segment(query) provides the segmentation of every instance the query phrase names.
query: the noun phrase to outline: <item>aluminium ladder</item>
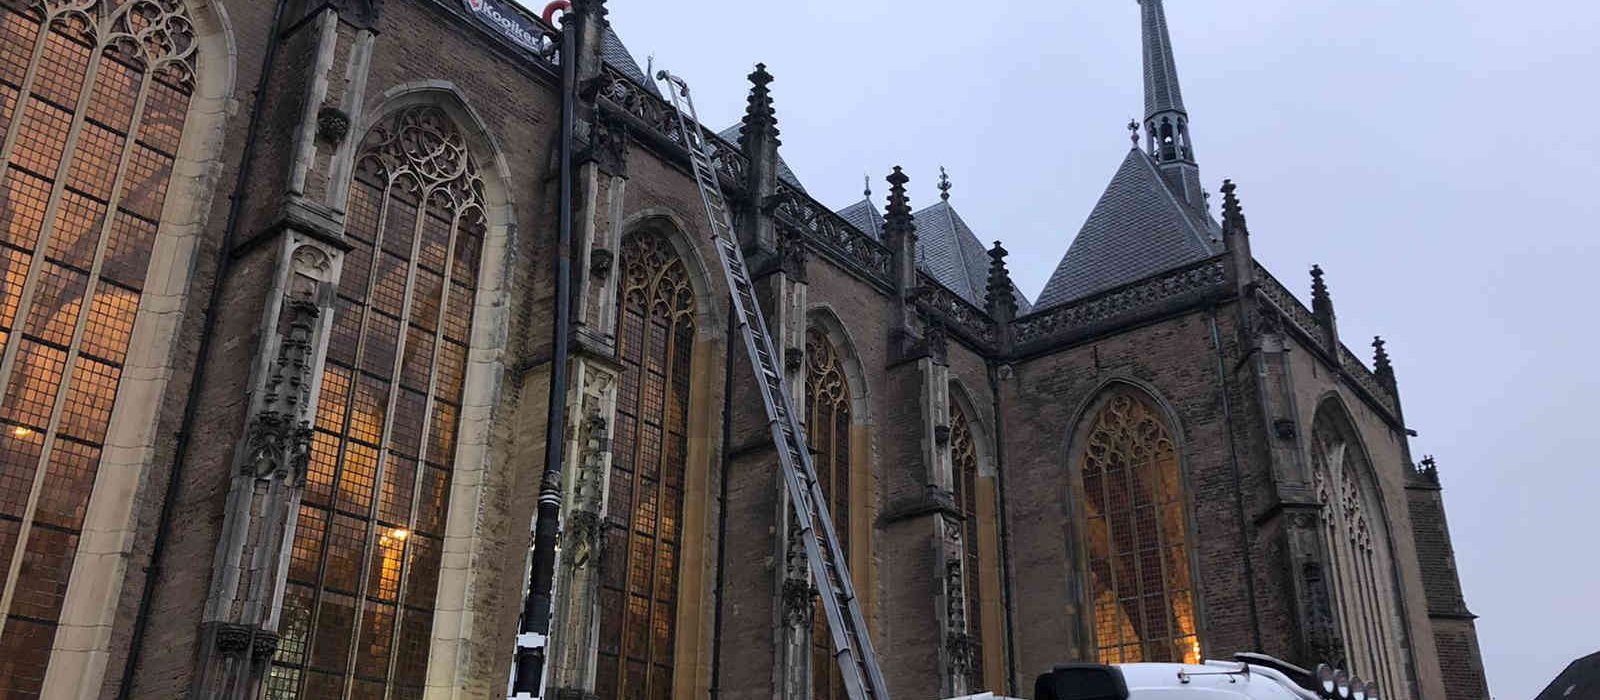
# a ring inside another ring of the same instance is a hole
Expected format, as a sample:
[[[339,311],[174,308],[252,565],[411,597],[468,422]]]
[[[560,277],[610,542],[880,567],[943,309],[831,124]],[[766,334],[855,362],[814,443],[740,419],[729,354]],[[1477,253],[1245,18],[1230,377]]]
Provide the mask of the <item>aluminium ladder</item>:
[[[731,294],[734,314],[750,360],[756,372],[767,417],[797,524],[796,536],[803,537],[811,576],[819,590],[838,665],[851,700],[888,700],[888,692],[874,652],[827,505],[804,442],[805,437],[784,380],[778,368],[768,330],[733,227],[732,219],[686,81],[662,70],[655,77],[666,82],[677,117],[682,145],[688,150],[694,174]]]

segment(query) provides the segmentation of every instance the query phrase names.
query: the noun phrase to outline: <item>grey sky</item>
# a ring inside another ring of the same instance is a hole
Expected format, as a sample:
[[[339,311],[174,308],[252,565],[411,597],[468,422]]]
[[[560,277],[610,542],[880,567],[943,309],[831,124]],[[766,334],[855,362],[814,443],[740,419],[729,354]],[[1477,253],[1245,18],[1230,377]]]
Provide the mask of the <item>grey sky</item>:
[[[1571,659],[1600,649],[1600,559],[1594,556],[1597,433],[1591,397],[1600,392],[1591,276],[1598,275],[1600,112],[1600,4],[1576,0],[1413,2],[1390,0],[1168,0],[1167,7],[1200,170],[1214,192],[1224,176],[1235,179],[1252,227],[1254,251],[1281,279],[1304,292],[1312,262],[1326,268],[1345,342],[1358,350],[1380,333],[1389,341],[1418,455],[1437,455],[1468,605],[1476,612],[1492,692],[1503,700],[1532,697]],[[805,2],[610,0],[611,22],[642,63],[647,55],[692,81],[703,118],[718,129],[739,119],[751,63],[765,61],[772,72],[785,157],[814,196],[837,209],[859,199],[866,171],[881,205],[889,166],[906,165],[916,205],[935,202],[937,167],[944,164],[955,182],[952,201],[984,240],[1004,239],[1017,282],[1034,298],[1129,146],[1124,124],[1142,110],[1135,0],[954,2],[950,0]]]

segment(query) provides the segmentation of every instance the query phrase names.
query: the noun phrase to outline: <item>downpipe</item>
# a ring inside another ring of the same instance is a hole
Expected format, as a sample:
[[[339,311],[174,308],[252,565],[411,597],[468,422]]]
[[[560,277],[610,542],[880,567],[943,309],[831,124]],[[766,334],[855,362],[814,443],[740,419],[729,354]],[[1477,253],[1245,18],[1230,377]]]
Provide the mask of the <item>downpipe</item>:
[[[561,34],[561,115],[559,139],[559,221],[557,254],[555,258],[556,304],[547,417],[545,467],[540,483],[536,517],[533,529],[533,549],[529,583],[521,617],[514,669],[513,695],[520,697],[539,697],[544,673],[552,604],[552,592],[560,522],[568,363],[571,328],[571,257],[573,176],[572,169],[574,119],[576,107],[575,44],[575,20],[563,20]]]

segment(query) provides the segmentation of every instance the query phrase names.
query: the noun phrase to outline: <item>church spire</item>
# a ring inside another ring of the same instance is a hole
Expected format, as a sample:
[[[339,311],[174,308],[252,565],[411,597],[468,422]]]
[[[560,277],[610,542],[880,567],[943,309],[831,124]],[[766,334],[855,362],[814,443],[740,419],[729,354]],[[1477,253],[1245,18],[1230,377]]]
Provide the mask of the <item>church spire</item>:
[[[1205,205],[1189,130],[1189,118],[1183,103],[1169,32],[1162,0],[1139,0],[1142,8],[1143,55],[1145,95],[1145,130],[1148,152],[1175,191],[1193,207],[1203,210]]]

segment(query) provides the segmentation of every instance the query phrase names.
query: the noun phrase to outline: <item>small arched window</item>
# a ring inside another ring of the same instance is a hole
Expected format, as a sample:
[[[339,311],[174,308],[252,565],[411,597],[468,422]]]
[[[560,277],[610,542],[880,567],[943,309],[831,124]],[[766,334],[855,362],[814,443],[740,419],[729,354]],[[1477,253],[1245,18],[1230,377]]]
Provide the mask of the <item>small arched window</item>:
[[[825,497],[845,560],[850,562],[851,461],[852,394],[839,350],[822,330],[812,326],[806,334],[806,359],[805,398],[806,434],[818,480]],[[846,697],[842,677],[833,658],[833,650],[825,616],[818,599],[814,604],[812,641],[813,649],[812,669],[814,697],[820,700],[834,700]]]
[[[280,639],[266,693],[272,699],[340,697],[420,697],[425,677],[481,248],[485,227],[483,182],[460,129],[442,109],[425,104],[400,110],[372,129],[361,144],[349,197],[345,256],[317,412],[304,493],[292,548],[280,626]]]
[[[25,0],[0,4],[0,348],[0,559],[0,602],[0,697],[36,697],[48,664],[133,329],[172,172],[195,87],[196,35],[188,10],[181,0],[79,0],[71,3]]]
[[[696,303],[687,268],[665,233],[647,228],[627,235],[622,243],[617,343],[617,356],[622,369],[614,429],[606,511],[606,559],[602,567],[597,695],[603,698],[665,698],[672,695],[683,509],[692,354],[696,333]]]
[[[1404,685],[1402,639],[1387,547],[1387,530],[1377,492],[1370,484],[1371,465],[1344,411],[1329,403],[1317,412],[1312,431],[1312,484],[1323,511],[1324,544],[1330,565],[1327,580],[1346,658],[1330,660],[1369,680],[1376,680],[1385,698],[1406,698],[1409,687]]]
[[[1098,410],[1091,415],[1077,465],[1081,478],[1085,520],[1089,607],[1093,612],[1093,634],[1099,660],[1104,663],[1151,662],[1198,662],[1200,655],[1190,563],[1186,508],[1177,452],[1169,426],[1150,400],[1140,392],[1117,387],[1101,400]]]

